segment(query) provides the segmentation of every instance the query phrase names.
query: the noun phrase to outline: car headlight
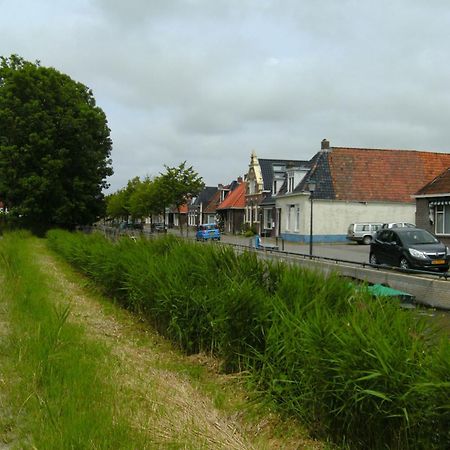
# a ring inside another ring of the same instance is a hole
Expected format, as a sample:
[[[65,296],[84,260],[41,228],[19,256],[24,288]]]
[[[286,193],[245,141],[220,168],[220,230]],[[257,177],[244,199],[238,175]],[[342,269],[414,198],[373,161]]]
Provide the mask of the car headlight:
[[[415,249],[411,248],[410,250],[409,248],[409,252],[414,258],[421,259],[425,260],[429,258],[425,255],[425,253]]]

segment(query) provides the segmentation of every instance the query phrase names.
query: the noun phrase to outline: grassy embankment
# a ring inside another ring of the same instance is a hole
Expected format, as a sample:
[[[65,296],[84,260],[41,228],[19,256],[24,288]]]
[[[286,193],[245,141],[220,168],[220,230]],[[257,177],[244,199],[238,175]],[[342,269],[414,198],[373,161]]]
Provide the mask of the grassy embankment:
[[[53,231],[48,236],[49,244],[129,309],[140,314],[188,353],[210,352],[222,359],[224,371],[246,371],[255,390],[264,398],[277,403],[282,411],[305,422],[313,435],[348,444],[352,448],[390,448],[445,449],[450,440],[449,428],[450,350],[447,337],[439,334],[426,322],[399,308],[389,299],[373,299],[362,291],[355,292],[349,284],[335,275],[328,277],[298,268],[259,261],[253,254],[235,255],[232,250],[220,247],[187,243],[169,237],[152,241],[121,240],[114,244],[98,235],[89,236]]]
[[[217,449],[313,449],[326,448],[322,443],[308,439],[303,426],[293,420],[283,420],[263,405],[248,402],[238,377],[219,375],[215,369],[216,360],[202,355],[184,356],[145,324],[139,316],[131,314],[98,293],[92,283],[86,283],[86,278],[70,269],[63,261],[55,259],[45,247],[45,242],[24,234],[13,234],[0,241],[0,272],[3,276],[0,301],[0,448],[62,448]]]
[[[129,418],[119,416],[115,410],[116,394],[112,381],[114,369],[108,348],[103,344],[87,339],[82,327],[67,322],[71,306],[64,302],[58,303],[52,296],[48,278],[41,272],[34,262],[35,257],[28,234],[13,232],[0,241],[0,266],[2,275],[1,304],[3,315],[0,345],[2,355],[1,386],[1,402],[0,423],[2,440],[14,448],[64,449],[69,448],[131,448],[146,448],[144,437],[130,427]]]

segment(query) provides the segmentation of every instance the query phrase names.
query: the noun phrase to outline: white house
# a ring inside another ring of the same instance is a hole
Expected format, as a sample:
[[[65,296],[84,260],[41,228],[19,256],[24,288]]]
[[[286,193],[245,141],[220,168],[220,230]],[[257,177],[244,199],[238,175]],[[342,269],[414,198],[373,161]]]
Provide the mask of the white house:
[[[311,168],[305,177],[295,186],[286,178],[282,189],[276,197],[275,206],[279,220],[278,236],[291,241],[308,242],[310,238],[311,206],[311,195],[313,207],[313,241],[328,242],[345,241],[347,229],[350,223],[361,222],[415,222],[416,214],[416,204],[413,195],[422,187],[450,166],[450,154],[421,151],[332,147],[324,138],[320,150],[310,161]],[[311,181],[315,181],[315,190],[310,194],[309,185]]]

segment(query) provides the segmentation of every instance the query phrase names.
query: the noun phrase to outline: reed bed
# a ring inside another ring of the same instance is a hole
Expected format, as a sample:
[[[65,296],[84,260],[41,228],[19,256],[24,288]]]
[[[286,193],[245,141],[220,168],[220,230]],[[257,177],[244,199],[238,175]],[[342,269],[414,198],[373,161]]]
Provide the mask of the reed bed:
[[[223,369],[229,372],[246,371],[255,390],[265,399],[272,401],[285,413],[301,419],[307,425],[313,435],[355,448],[392,449],[445,449],[450,442],[450,349],[448,338],[412,312],[400,309],[391,299],[373,298],[363,290],[356,291],[348,282],[335,275],[327,276],[293,266],[260,261],[253,252],[238,256],[231,249],[214,245],[189,243],[170,236],[150,241],[123,239],[113,243],[98,235],[71,234],[52,230],[48,235],[49,245],[102,286],[106,291],[126,307],[144,317],[163,334],[171,339],[188,353],[210,352],[223,360]]]

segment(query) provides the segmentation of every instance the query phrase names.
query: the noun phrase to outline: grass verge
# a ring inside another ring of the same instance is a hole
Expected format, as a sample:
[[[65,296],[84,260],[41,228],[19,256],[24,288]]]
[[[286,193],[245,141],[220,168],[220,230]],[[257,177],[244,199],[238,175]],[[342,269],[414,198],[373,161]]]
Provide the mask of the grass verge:
[[[2,360],[3,402],[8,405],[8,413],[1,416],[2,426],[2,439],[17,448],[32,448],[60,449],[67,448],[129,448],[129,442],[136,443],[135,448],[145,448],[145,441],[135,431],[131,432],[128,419],[117,416],[115,409],[115,391],[111,385],[115,367],[111,365],[110,351],[105,345],[85,338],[83,327],[68,323],[71,306],[63,301],[52,302],[48,279],[33,262],[34,256],[30,244],[32,239],[23,233],[14,233],[5,236],[0,245],[0,262],[3,274],[1,300],[8,319],[8,329],[1,342]]]

